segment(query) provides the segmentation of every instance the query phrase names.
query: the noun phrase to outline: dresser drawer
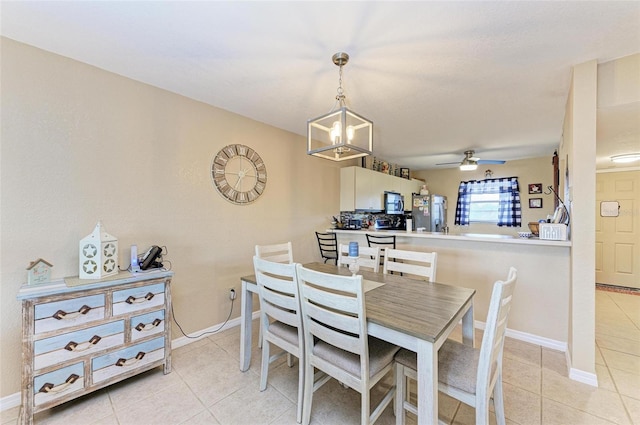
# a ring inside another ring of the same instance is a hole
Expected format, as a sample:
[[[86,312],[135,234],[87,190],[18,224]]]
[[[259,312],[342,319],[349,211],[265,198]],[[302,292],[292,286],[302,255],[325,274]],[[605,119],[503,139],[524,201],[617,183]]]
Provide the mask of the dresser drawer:
[[[34,344],[34,368],[37,370],[54,364],[63,362],[77,358],[81,356],[119,345],[124,344],[124,320],[118,321],[56,336],[36,341]]]
[[[165,338],[161,337],[145,342],[92,359],[92,366],[93,382],[97,383],[144,366],[164,359],[165,347]]]
[[[51,372],[34,377],[34,383],[33,387],[34,395],[34,405],[38,405],[43,404],[67,395],[84,389],[84,372],[83,363],[80,362]]]
[[[105,294],[94,295],[35,305],[34,310],[35,321],[34,322],[34,333],[37,334],[66,328],[89,323],[93,321],[102,320],[105,316]]]
[[[152,307],[164,305],[165,291],[165,282],[123,290],[113,292],[113,315],[115,316],[137,311],[147,309]]]
[[[156,334],[164,332],[165,326],[165,310],[159,310],[153,312],[137,316],[131,317],[131,340],[134,341]]]

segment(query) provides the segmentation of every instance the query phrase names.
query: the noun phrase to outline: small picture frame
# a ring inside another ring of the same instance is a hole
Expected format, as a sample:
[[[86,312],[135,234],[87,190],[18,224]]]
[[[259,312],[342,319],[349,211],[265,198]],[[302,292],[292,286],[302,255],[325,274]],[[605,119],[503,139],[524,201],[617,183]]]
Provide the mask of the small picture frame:
[[[400,176],[401,178],[410,179],[410,169],[408,168],[400,168]]]
[[[529,208],[542,208],[543,203],[543,199],[541,198],[530,198],[529,201]]]
[[[533,184],[529,184],[528,187],[528,193],[531,194],[541,194],[542,192],[542,184],[540,183],[535,183]]]

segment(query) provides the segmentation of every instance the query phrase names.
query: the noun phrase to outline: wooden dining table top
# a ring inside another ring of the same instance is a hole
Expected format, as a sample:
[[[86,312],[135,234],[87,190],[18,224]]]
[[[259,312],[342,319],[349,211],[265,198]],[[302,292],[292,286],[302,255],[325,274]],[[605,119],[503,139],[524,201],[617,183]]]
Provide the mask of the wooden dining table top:
[[[374,323],[432,343],[441,338],[443,333],[450,327],[459,314],[461,309],[472,301],[476,291],[472,289],[433,282],[428,282],[397,275],[386,274],[360,270],[358,274],[365,280],[383,283],[365,293],[366,316],[369,323]],[[350,276],[351,273],[347,267],[341,267],[329,264],[315,262],[302,265],[307,268],[326,273]],[[245,276],[241,279],[255,284],[255,276]]]

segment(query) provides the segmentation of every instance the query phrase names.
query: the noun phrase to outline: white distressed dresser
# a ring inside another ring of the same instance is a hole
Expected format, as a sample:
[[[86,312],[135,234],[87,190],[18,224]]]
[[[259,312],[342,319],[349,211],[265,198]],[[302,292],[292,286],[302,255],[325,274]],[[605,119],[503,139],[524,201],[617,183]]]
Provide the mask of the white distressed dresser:
[[[153,368],[163,365],[165,374],[171,373],[171,298],[170,285],[173,271],[155,271],[136,275],[122,271],[116,276],[76,286],[67,286],[64,280],[38,286],[22,285],[17,298],[22,301],[23,322],[22,401],[21,424],[32,424],[34,414]]]

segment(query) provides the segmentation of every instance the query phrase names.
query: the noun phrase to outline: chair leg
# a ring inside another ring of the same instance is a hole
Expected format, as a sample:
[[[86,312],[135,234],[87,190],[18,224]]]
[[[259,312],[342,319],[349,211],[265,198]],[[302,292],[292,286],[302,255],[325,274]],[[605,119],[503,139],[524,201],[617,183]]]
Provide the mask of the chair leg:
[[[260,391],[266,390],[267,384],[268,373],[270,358],[270,344],[267,340],[263,345],[262,352],[261,372],[260,381]]]
[[[304,365],[304,389],[303,393],[304,399],[302,405],[303,411],[301,424],[305,425],[309,425],[314,387],[314,370],[313,366],[308,363],[306,355],[305,354]]]
[[[496,421],[498,425],[505,425],[506,423],[505,415],[504,410],[504,401],[503,394],[502,381],[501,377],[498,377],[493,392],[494,408],[496,416]]]
[[[361,425],[368,425],[371,423],[370,418],[371,420],[370,403],[370,390],[368,390],[366,384],[361,394]]]
[[[288,367],[292,367],[293,365],[293,355],[291,353],[287,353],[287,363]]]
[[[404,372],[404,366],[396,362],[395,368],[396,388],[396,395],[394,398],[394,410],[396,418],[396,425],[404,425],[405,421],[404,403],[406,396],[405,392],[407,387],[405,384],[407,381]]]
[[[304,353],[300,349],[298,361],[299,362],[298,383],[298,393],[296,419],[297,423],[302,423],[304,400],[304,376],[305,372],[304,361]]]
[[[258,347],[258,348],[262,348],[263,346],[263,339],[262,328],[260,325],[259,330]]]

